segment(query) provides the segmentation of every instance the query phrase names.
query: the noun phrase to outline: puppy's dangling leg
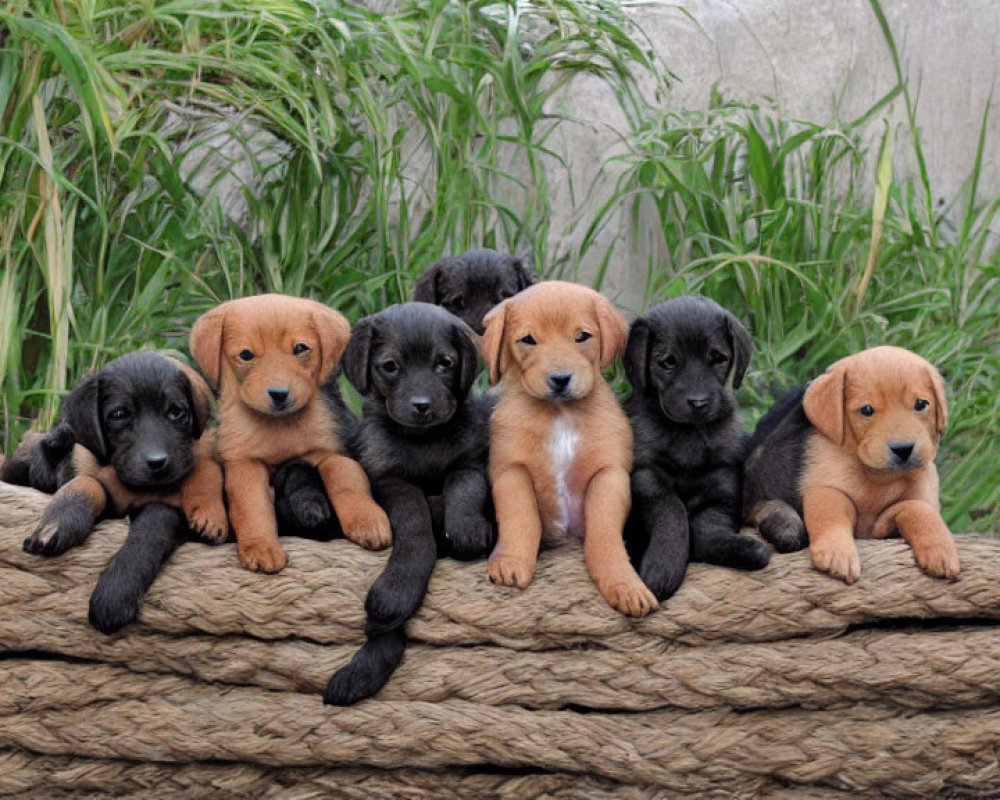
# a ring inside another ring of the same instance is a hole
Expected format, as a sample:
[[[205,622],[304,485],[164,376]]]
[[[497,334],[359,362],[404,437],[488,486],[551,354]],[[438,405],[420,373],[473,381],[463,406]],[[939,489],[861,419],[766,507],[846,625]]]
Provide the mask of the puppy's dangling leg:
[[[394,544],[385,568],[368,593],[365,606],[367,642],[354,656],[351,661],[331,678],[324,693],[324,703],[341,706],[353,704],[378,692],[390,678],[402,659],[405,646],[404,624],[418,609],[423,599],[437,555],[430,510],[422,492],[413,485],[402,482],[386,482],[373,486],[375,495],[388,510],[395,536]]]
[[[132,515],[126,540],[101,575],[90,598],[89,619],[94,628],[106,634],[114,633],[138,617],[143,598],[165,562],[185,538],[187,526],[183,513],[178,509],[154,502],[143,507]]]
[[[47,506],[40,521],[32,533],[23,543],[23,550],[36,555],[53,556],[61,554],[73,547],[82,544],[90,534],[96,521],[104,511],[107,503],[107,495],[103,486],[93,477],[80,475],[62,486]]]
[[[690,534],[686,509],[676,493],[666,486],[655,468],[638,468],[631,474],[632,506],[629,524],[632,534],[639,542],[632,547],[645,545],[639,564],[639,573],[642,580],[660,602],[674,594],[683,582],[690,554]]]

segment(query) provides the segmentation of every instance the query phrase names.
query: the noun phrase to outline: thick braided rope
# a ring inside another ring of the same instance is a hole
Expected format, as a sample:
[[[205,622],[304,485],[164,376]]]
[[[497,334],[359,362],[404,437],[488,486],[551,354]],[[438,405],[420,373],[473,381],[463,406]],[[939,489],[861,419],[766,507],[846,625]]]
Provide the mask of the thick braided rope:
[[[774,558],[770,567],[754,574],[693,564],[687,581],[666,606],[645,620],[632,621],[608,608],[586,573],[579,547],[571,546],[542,554],[535,582],[523,592],[489,584],[483,562],[459,563],[446,558],[437,565],[424,606],[407,628],[412,638],[434,644],[498,644],[521,650],[592,645],[623,651],[662,650],[679,643],[774,641],[798,636],[836,634],[853,624],[900,618],[1000,618],[1000,542],[959,536],[963,575],[955,583],[932,579],[919,572],[909,547],[901,541],[860,542],[864,574],[852,588],[811,569],[806,552]],[[385,554],[371,554],[346,541],[323,543],[287,539],[291,565],[278,575],[264,576],[241,569],[232,544],[214,547],[193,543],[180,548],[154,584],[144,604],[143,620],[165,634],[243,634],[270,640],[297,637],[328,644],[360,642],[362,636],[364,595],[384,564]],[[0,604],[21,603],[23,613],[45,617],[79,608],[100,572],[124,539],[125,523],[114,521],[101,524],[85,546],[49,561],[22,553],[21,541],[44,507],[46,495],[0,483]]]
[[[177,676],[142,676],[111,666],[25,660],[12,665],[10,682],[16,712],[0,714],[0,747],[92,758],[185,763],[213,760],[281,767],[364,766],[386,769],[437,769],[493,765],[589,775],[635,785],[652,785],[681,793],[713,791],[756,792],[776,780],[869,792],[927,795],[961,789],[1000,791],[1000,708],[901,715],[885,708],[857,705],[835,710],[704,711],[700,713],[657,711],[640,714],[580,714],[568,711],[529,711],[516,706],[494,707],[457,701],[434,703],[398,701],[370,702],[346,709],[327,709],[312,695],[200,684]],[[90,694],[94,701],[75,706],[59,702],[65,692]]]

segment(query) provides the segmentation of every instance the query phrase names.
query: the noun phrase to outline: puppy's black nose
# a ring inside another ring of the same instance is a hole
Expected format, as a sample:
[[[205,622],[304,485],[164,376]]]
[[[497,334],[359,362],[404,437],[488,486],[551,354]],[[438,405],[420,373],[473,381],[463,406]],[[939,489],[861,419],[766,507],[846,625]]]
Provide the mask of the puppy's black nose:
[[[166,453],[160,452],[156,452],[147,454],[145,459],[148,467],[151,471],[156,472],[163,470],[166,466],[168,462],[168,457]]]
[[[709,405],[710,399],[707,395],[699,395],[697,396],[688,396],[687,401],[691,408],[696,411],[700,411]]]
[[[888,446],[890,450],[899,464],[903,464],[908,461],[914,448],[914,443],[890,443]]]
[[[572,379],[572,374],[550,374],[547,379],[550,389],[555,393],[565,393]]]
[[[269,387],[267,391],[273,404],[278,407],[284,405],[287,401],[289,394],[289,389],[285,388],[281,388]]]
[[[420,414],[424,414],[430,409],[430,403],[428,398],[423,396],[415,396],[410,398],[411,406]]]

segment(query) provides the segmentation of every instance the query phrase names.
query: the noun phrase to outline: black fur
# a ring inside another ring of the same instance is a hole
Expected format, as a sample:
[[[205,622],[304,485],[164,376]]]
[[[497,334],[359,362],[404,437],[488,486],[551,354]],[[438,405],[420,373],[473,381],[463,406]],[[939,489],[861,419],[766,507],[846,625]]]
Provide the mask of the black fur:
[[[756,504],[767,501],[781,501],[786,507],[776,509],[757,522],[757,530],[781,552],[792,552],[805,548],[809,542],[802,518],[802,506],[798,488],[798,481],[801,474],[806,440],[813,428],[806,415],[802,405],[805,387],[801,387],[781,397],[759,422],[750,441],[748,456],[744,467],[743,506],[743,518],[749,520]]]
[[[689,295],[662,302],[632,324],[623,364],[633,390],[625,405],[635,435],[635,456],[632,477],[632,511],[625,531],[629,552],[643,580],[660,601],[671,595],[681,586],[689,559],[744,569],[760,569],[767,565],[771,550],[759,539],[738,533],[741,508],[741,469],[747,440],[727,378],[738,389],[747,368],[752,351],[751,339],[736,317],[707,298]]]
[[[534,283],[534,275],[521,258],[484,248],[468,250],[459,256],[442,258],[431,265],[416,279],[413,300],[442,306],[460,318],[478,333],[483,334],[483,318],[492,307]]]
[[[192,442],[201,435],[206,419],[196,403],[190,380],[174,363],[153,351],[137,351],[118,358],[82,378],[62,401],[59,424],[42,439],[31,459],[30,480],[35,488],[53,491],[74,477],[71,455],[75,443],[85,446],[104,465],[112,464],[119,479],[133,490],[174,493],[194,466]],[[100,579],[91,602],[91,621],[100,631],[111,632],[133,620],[138,613],[142,596],[187,529],[182,512],[157,503],[134,512],[126,541]],[[93,528],[93,512],[86,496],[57,496],[46,509],[35,531],[23,542],[25,552],[53,557],[84,542]]]
[[[487,473],[489,400],[470,391],[477,373],[478,355],[471,330],[442,309],[422,303],[404,303],[363,319],[356,325],[343,359],[344,372],[363,397],[362,418],[350,449],[368,473],[376,501],[386,509],[393,529],[394,543],[387,565],[366,596],[367,642],[330,681],[323,696],[326,703],[346,706],[378,692],[401,661],[405,645],[403,626],[421,604],[434,563],[441,554],[462,558],[484,557],[492,550],[496,538]],[[301,489],[286,478],[284,489]]]

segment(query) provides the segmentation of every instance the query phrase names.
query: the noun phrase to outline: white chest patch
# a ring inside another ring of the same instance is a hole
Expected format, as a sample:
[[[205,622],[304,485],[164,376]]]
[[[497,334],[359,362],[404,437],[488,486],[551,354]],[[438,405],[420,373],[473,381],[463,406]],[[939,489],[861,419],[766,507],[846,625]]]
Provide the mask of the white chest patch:
[[[582,536],[583,530],[582,497],[572,492],[569,483],[569,479],[580,437],[570,418],[566,416],[558,416],[552,427],[548,445],[554,476],[556,493],[557,515],[553,522],[553,532],[562,535],[568,534]]]

